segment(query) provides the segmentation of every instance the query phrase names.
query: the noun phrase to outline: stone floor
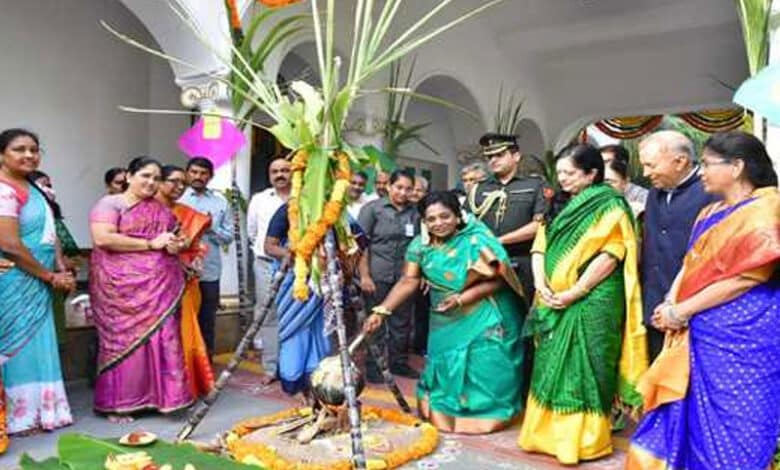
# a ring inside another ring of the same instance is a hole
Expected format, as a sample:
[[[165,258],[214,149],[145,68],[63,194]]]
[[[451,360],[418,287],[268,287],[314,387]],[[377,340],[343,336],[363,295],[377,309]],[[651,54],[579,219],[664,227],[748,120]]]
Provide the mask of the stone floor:
[[[442,435],[440,445],[437,451],[423,460],[407,465],[405,469],[473,470],[480,469],[516,469],[525,470],[566,468],[556,464],[555,460],[544,456],[528,454],[519,450],[516,444],[519,424],[504,431],[484,436]],[[0,457],[0,469],[14,469],[21,455],[27,453],[37,459],[49,457],[56,453],[56,442],[58,434],[65,432],[78,432],[103,437],[119,436],[136,429],[141,429],[157,433],[162,439],[172,440],[185,419],[186,413],[163,416],[153,414],[140,417],[133,423],[120,425],[109,423],[103,418],[94,414],[91,409],[92,391],[83,383],[71,383],[68,388],[71,404],[76,422],[66,429],[24,438],[13,438],[8,453]],[[233,377],[219,399],[201,425],[191,437],[196,440],[208,441],[242,418],[271,413],[297,404],[282,393],[278,385],[262,386],[257,380],[258,366],[247,361]],[[616,452],[612,456],[598,461],[582,464],[578,467],[587,470],[607,470],[622,468],[627,440],[625,436],[615,435]],[[382,387],[372,386],[364,391],[362,398],[365,402],[376,405],[391,407],[395,404],[392,395]],[[398,382],[410,404],[414,407],[413,381],[403,379]]]

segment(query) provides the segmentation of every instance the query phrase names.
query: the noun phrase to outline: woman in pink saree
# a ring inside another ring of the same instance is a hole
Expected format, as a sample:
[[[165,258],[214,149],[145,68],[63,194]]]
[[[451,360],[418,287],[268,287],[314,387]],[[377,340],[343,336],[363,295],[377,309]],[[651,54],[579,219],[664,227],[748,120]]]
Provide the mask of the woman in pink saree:
[[[108,414],[111,421],[130,421],[129,413],[144,410],[155,410],[166,413],[188,406],[193,401],[185,373],[179,323],[180,302],[185,283],[184,274],[176,253],[183,248],[183,242],[176,234],[176,219],[171,210],[153,197],[159,184],[161,167],[155,160],[140,156],[131,162],[128,169],[128,188],[123,194],[104,196],[90,212],[90,226],[94,243],[90,268],[90,296],[99,338],[98,375],[95,388],[94,407],[96,411]]]

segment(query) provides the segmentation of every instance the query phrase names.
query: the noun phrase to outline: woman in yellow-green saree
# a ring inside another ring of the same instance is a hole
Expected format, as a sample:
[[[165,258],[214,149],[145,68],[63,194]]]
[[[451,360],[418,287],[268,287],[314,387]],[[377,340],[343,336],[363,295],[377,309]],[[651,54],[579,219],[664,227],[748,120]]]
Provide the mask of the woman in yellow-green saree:
[[[557,197],[547,221],[540,229],[534,244],[532,259],[537,298],[523,333],[534,338],[536,349],[529,396],[518,445],[525,451],[545,453],[554,456],[563,464],[572,464],[609,455],[612,451],[610,414],[615,403],[636,411],[643,401],[634,388],[639,377],[648,367],[637,270],[637,244],[634,218],[629,205],[617,191],[603,183],[604,167],[599,151],[590,145],[573,145],[563,150],[556,159],[556,169],[563,196]]]

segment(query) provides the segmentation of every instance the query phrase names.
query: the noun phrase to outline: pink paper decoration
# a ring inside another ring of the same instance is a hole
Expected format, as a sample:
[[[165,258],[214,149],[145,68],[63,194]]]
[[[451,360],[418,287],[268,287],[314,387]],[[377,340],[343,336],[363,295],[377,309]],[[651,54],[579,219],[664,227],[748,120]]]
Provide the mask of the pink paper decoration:
[[[181,135],[178,142],[179,149],[191,158],[199,156],[209,158],[216,168],[228,163],[231,159],[246,143],[246,139],[243,133],[229,120],[217,117],[200,118],[194,126]],[[206,119],[211,120],[219,120],[221,125],[215,132],[214,126],[217,122],[205,123]]]

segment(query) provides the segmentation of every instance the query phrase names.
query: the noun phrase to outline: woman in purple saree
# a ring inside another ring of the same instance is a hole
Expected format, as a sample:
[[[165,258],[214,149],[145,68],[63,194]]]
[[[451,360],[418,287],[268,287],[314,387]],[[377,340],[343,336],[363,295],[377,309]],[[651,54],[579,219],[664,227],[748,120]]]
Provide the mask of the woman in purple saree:
[[[90,223],[94,244],[90,268],[90,296],[99,338],[98,375],[95,389],[94,406],[96,411],[108,414],[112,420],[125,421],[131,419],[119,416],[142,410],[156,410],[166,413],[188,406],[192,401],[184,366],[178,319],[180,301],[184,287],[184,274],[176,254],[183,246],[182,240],[175,235],[176,218],[166,206],[154,199],[160,177],[160,164],[151,159],[141,156],[131,162],[128,169],[128,188],[124,193],[103,197],[91,211]]]
[[[682,270],[673,284],[666,303],[655,309],[653,323],[667,331],[664,349],[640,382],[646,413],[631,441],[626,468],[630,470],[709,470],[713,469],[764,470],[769,468],[780,431],[780,343],[777,338],[780,321],[780,280],[777,273],[780,256],[780,195],[777,188],[778,180],[763,144],[754,137],[740,132],[713,135],[705,144],[702,160],[702,180],[708,192],[721,195],[724,200],[703,209],[694,226]]]

